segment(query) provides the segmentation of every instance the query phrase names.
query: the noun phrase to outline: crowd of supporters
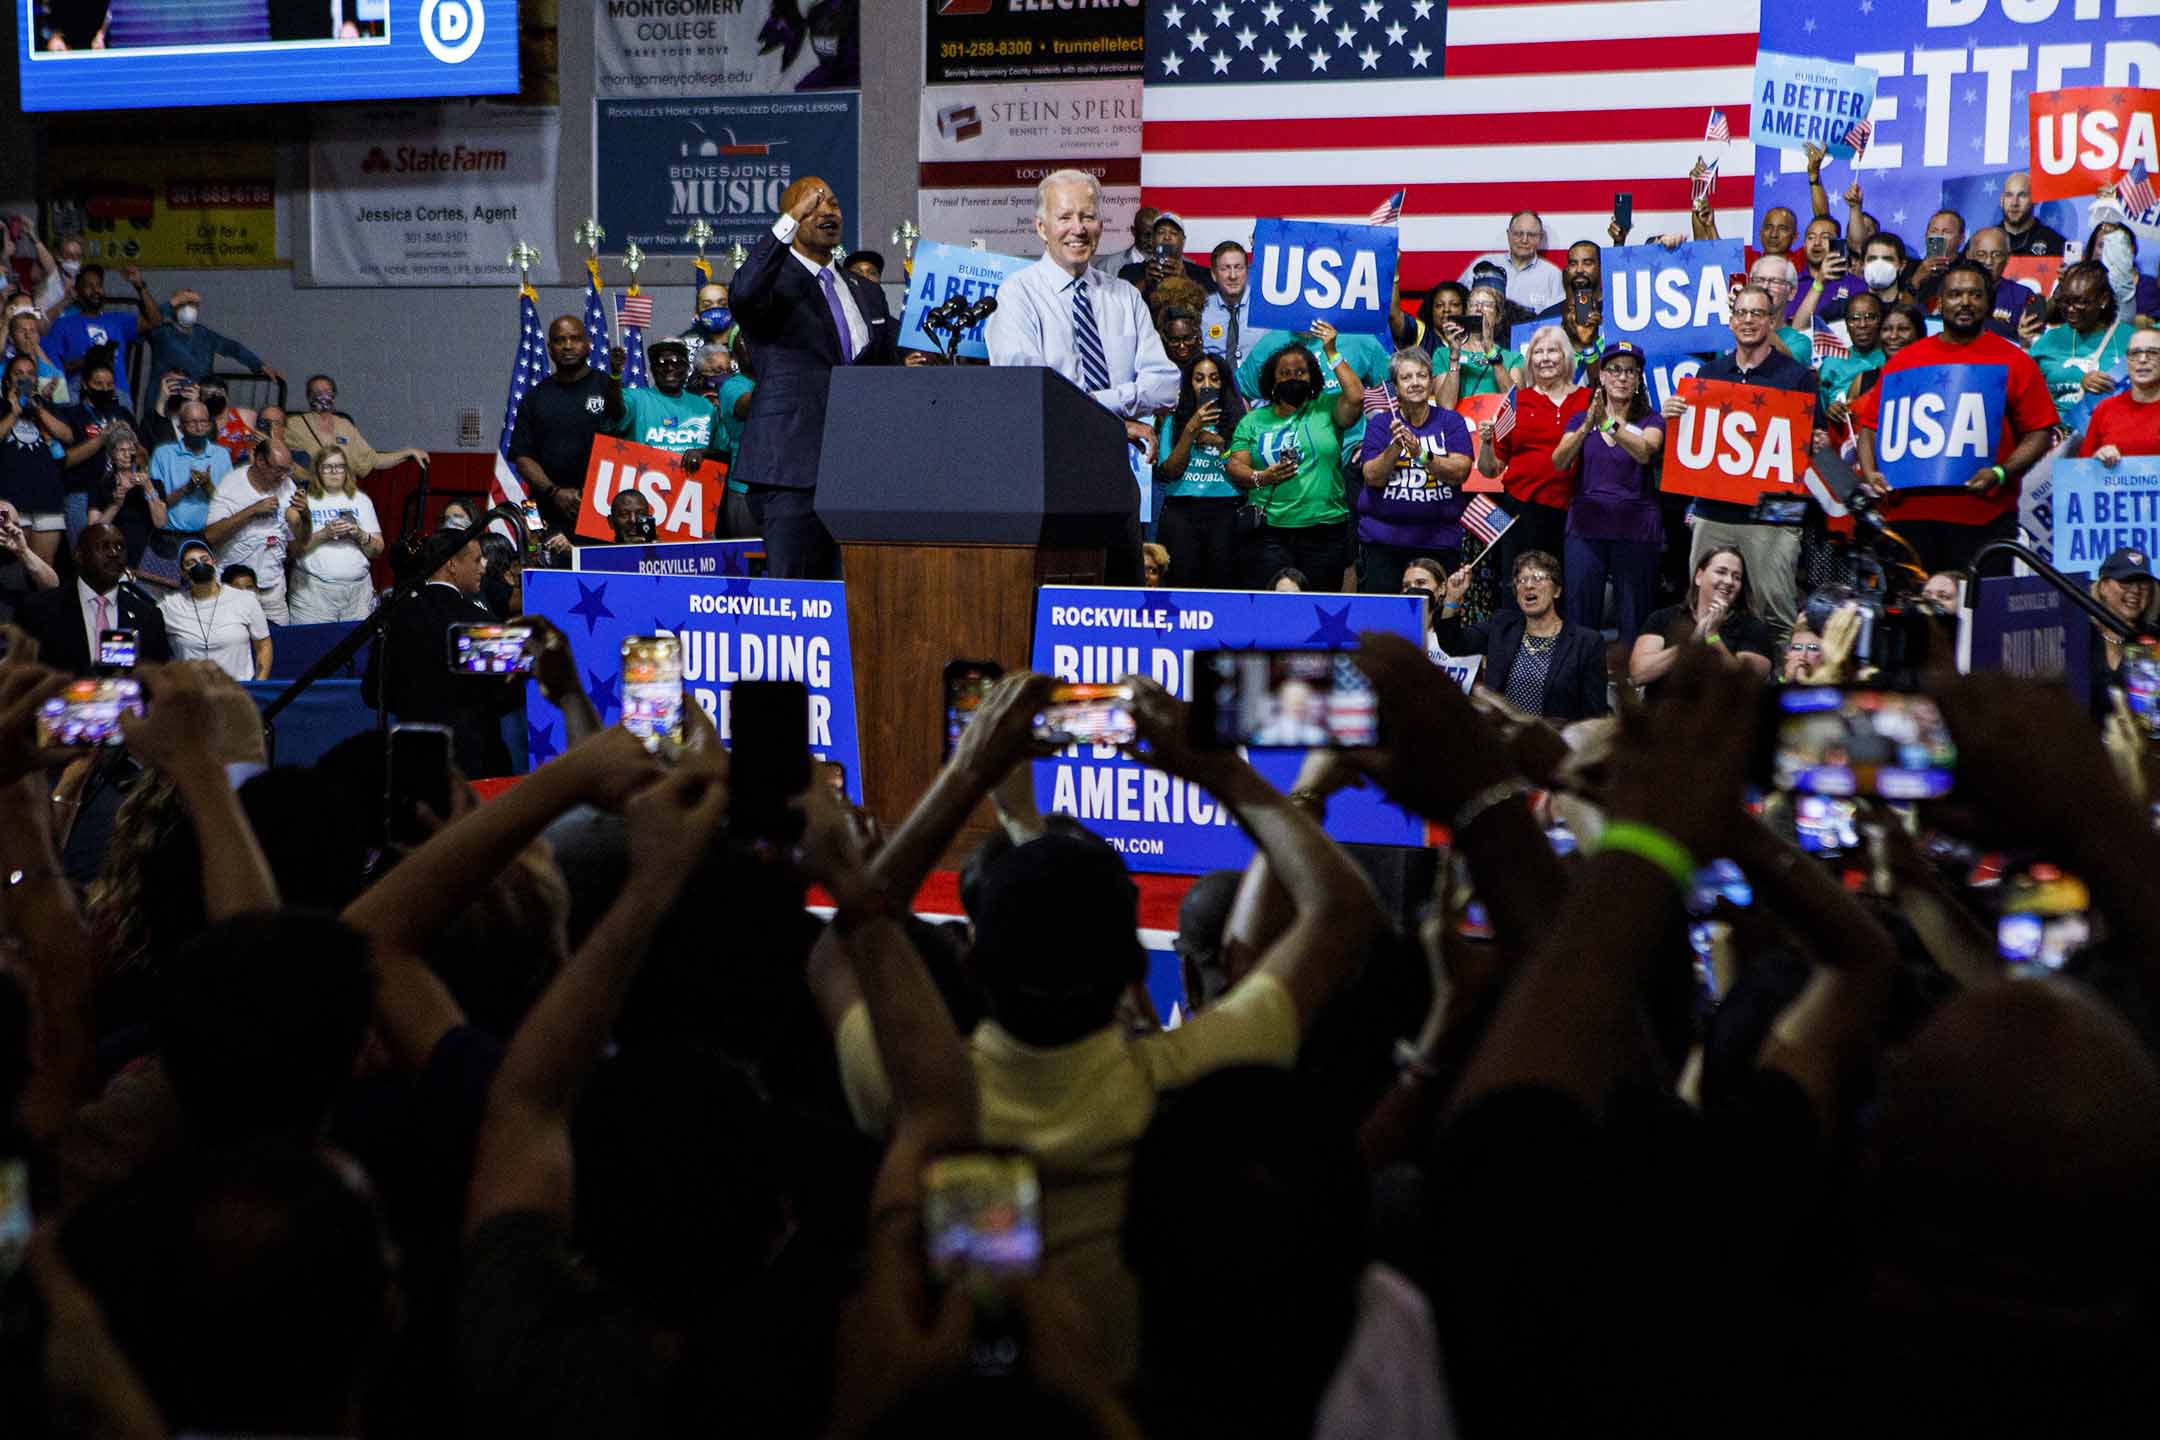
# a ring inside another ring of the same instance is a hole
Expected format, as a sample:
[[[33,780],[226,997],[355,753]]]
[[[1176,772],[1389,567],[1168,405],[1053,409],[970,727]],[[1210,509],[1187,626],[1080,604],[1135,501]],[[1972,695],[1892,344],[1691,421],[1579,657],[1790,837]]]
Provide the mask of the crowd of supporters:
[[[1687,401],[1653,395],[1641,349],[1601,333],[1599,246],[1512,216],[1505,247],[1401,308],[1392,338],[1251,329],[1243,247],[1189,261],[1179,220],[1148,211],[1107,267],[1146,296],[1181,383],[1153,428],[1149,585],[1418,594],[1426,637],[1362,636],[1381,743],[1312,753],[1286,793],[1234,750],[1197,747],[1183,699],[1132,676],[1133,757],[1233,816],[1257,854],[1183,891],[1174,1013],[1150,996],[1139,889],[1117,848],[1035,801],[1047,676],[999,680],[908,813],[867,815],[825,773],[753,830],[714,722],[688,694],[679,745],[604,726],[586,691],[610,660],[532,615],[532,678],[445,677],[428,648],[448,623],[519,615],[521,569],[565,553],[593,435],[611,432],[724,466],[740,441],[755,362],[716,284],[636,389],[595,365],[582,321],[562,316],[509,448],[540,525],[511,541],[460,502],[432,538],[386,536],[363,482],[410,452],[374,450],[318,374],[302,411],[231,407],[218,356],[275,379],[257,355],[202,325],[200,294],[110,309],[102,272],[63,245],[7,305],[10,349],[0,439],[0,977],[0,1426],[8,1437],[574,1435],[975,1436],[2135,1435],[2160,1414],[2160,912],[2152,730],[2131,704],[2157,602],[2150,556],[2119,550],[2098,573],[2095,694],[1952,670],[1950,628],[1979,548],[2017,533],[2020,479],[2047,454],[2160,455],[2160,309],[2122,220],[2102,218],[2046,299],[2001,279],[2008,255],[2061,252],[2017,189],[1975,230],[1945,211],[1912,246],[1816,188],[1814,216],[1769,211],[1731,308],[1732,347],[1699,372],[1803,393],[1872,491],[1881,376],[1917,363],[2002,367],[2009,401],[1995,460],[1955,495],[1877,495],[1919,599],[1894,660],[1855,593],[1880,562],[1816,510],[1791,523],[1660,491],[1660,451]],[[398,542],[429,583],[391,619],[388,708],[452,730],[440,807],[387,784],[382,738],[357,734],[311,765],[272,765],[247,679],[267,673],[281,625],[366,617]],[[1868,682],[1929,697],[1955,745],[1954,788],[1917,806],[1791,792],[1763,773],[1765,695]],[[38,722],[115,628],[135,632],[147,707],[95,750],[49,748]],[[566,752],[484,799],[466,780],[506,769],[500,721],[531,684],[566,717]],[[1435,844],[1413,852],[1338,845],[1327,810],[1357,786],[1428,822]],[[961,918],[925,920],[916,899],[985,800],[997,822],[958,874]],[[954,1266],[951,1170],[1034,1178],[975,1206],[981,1252]],[[618,543],[649,541],[655,517],[632,491],[609,514]],[[1468,513],[1476,475],[1513,523],[1484,545]],[[130,346],[151,356],[144,397],[123,388]],[[1432,658],[1484,658],[1473,693]]]

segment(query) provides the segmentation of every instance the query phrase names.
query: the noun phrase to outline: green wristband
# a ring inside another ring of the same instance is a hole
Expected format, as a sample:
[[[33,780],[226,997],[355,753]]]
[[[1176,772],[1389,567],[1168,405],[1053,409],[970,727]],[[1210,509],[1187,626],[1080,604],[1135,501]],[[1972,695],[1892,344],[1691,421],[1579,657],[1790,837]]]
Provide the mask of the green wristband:
[[[1684,896],[1692,892],[1697,866],[1691,853],[1681,842],[1665,831],[1639,822],[1621,821],[1608,824],[1599,837],[1596,848],[1598,853],[1613,852],[1630,854],[1647,861],[1665,872]]]
[[[1994,488],[1998,489],[2007,483],[2008,477],[2006,468],[1998,464],[1992,467],[1997,478]]]

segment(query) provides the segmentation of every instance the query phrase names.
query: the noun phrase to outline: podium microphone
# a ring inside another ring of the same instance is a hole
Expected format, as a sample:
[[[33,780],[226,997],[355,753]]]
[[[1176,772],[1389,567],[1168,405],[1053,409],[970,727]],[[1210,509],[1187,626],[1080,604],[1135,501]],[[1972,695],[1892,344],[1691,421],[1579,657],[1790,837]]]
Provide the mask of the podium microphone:
[[[984,296],[968,308],[963,319],[963,328],[972,329],[986,321],[999,307],[995,294]]]

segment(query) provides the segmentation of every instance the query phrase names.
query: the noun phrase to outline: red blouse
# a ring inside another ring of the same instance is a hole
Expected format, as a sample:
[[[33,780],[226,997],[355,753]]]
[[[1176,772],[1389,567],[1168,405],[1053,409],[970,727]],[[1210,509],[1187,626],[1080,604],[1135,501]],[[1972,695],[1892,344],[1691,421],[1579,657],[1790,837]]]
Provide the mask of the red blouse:
[[[1553,452],[1564,434],[1570,416],[1588,411],[1589,390],[1578,384],[1557,404],[1526,384],[1516,390],[1516,421],[1511,432],[1495,441],[1495,452],[1506,468],[1501,479],[1510,498],[1560,509],[1571,504],[1579,470],[1557,470],[1552,463]]]

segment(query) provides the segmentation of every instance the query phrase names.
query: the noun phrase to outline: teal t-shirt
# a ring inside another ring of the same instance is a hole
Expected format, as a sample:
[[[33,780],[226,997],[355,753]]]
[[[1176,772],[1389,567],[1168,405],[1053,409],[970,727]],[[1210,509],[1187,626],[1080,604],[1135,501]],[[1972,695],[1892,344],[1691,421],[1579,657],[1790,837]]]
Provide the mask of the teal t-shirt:
[[[1504,369],[1523,370],[1526,357],[1519,351],[1498,347],[1490,354],[1465,349],[1459,352],[1443,342],[1435,351],[1433,363],[1436,383],[1446,372],[1451,362],[1459,354],[1461,363],[1458,398],[1487,394],[1503,394],[1514,385]]]
[[[714,402],[718,417],[719,439],[716,447],[726,452],[731,464],[739,452],[747,417],[738,418],[735,413],[739,401],[754,389],[754,381],[738,371],[730,374],[717,390]],[[747,486],[730,478],[727,486],[738,493],[747,493]]]
[[[1790,325],[1779,326],[1777,334],[1784,342],[1793,360],[1804,366],[1812,366],[1813,344],[1809,335]]]
[[[1853,389],[1868,372],[1881,369],[1886,363],[1886,356],[1879,350],[1857,350],[1846,356],[1830,356],[1823,361],[1819,371],[1821,393],[1825,401],[1851,401]]]
[[[712,405],[702,397],[686,391],[670,397],[651,387],[623,391],[624,413],[610,433],[663,450],[677,453],[710,447],[714,414]]]
[[[1287,418],[1277,416],[1271,405],[1252,410],[1239,420],[1229,450],[1250,453],[1255,469],[1264,469],[1280,458],[1293,434],[1301,457],[1293,479],[1279,486],[1252,489],[1250,501],[1262,511],[1269,526],[1290,529],[1340,523],[1348,518],[1342,479],[1342,434],[1333,421],[1334,395],[1321,394]]]
[[[1160,498],[1236,498],[1244,493],[1228,479],[1225,469],[1225,450],[1195,441],[1189,451],[1185,469],[1175,481],[1156,481]],[[1167,457],[1175,447],[1175,415],[1161,417],[1158,423],[1158,455]]]
[[[2084,398],[2083,382],[2087,374],[2111,372],[2125,361],[2128,341],[2135,327],[2118,321],[2105,330],[2079,335],[2067,322],[2049,327],[2032,344],[2030,353],[2061,410],[2073,407]]]

